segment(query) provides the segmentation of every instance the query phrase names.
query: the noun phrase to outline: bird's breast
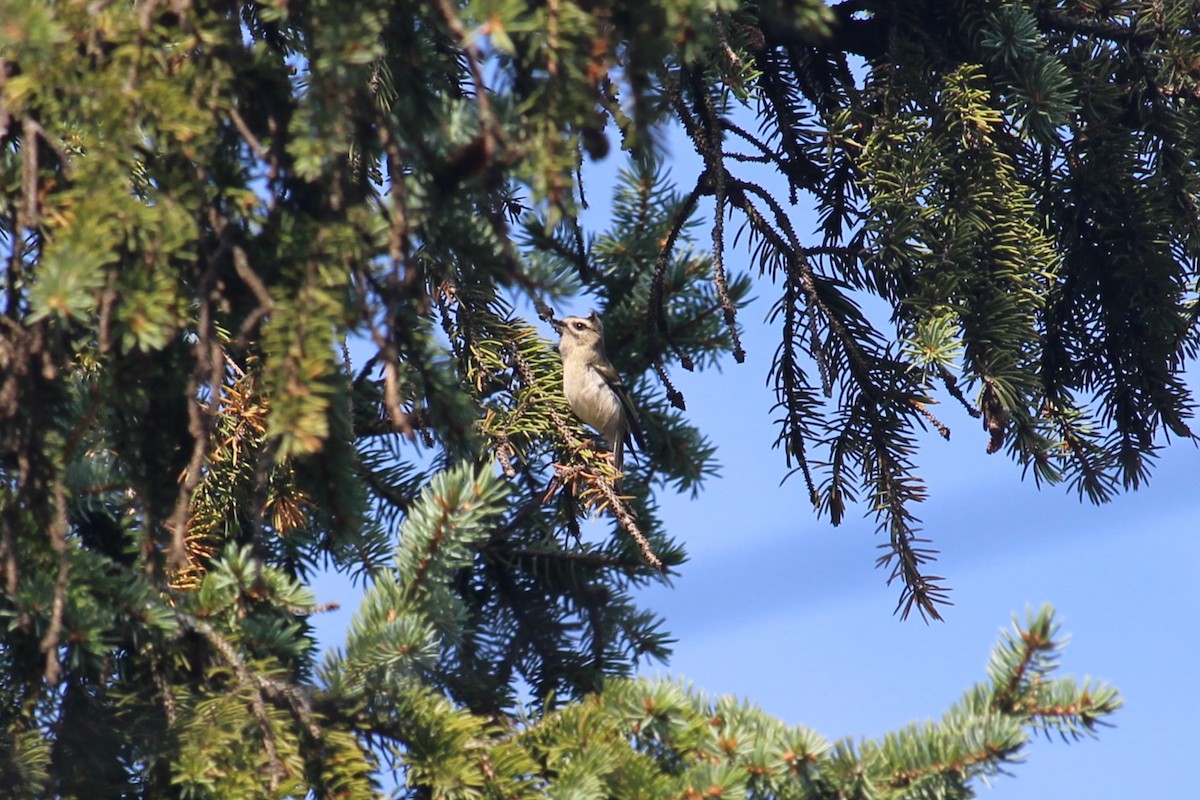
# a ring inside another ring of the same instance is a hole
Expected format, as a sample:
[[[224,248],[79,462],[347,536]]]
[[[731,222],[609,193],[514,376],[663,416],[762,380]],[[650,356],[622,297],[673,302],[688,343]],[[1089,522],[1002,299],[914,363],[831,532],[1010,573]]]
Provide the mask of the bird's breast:
[[[580,419],[603,434],[608,438],[612,438],[619,427],[622,411],[619,399],[599,374],[589,366],[581,369],[564,369],[564,394],[571,408]]]

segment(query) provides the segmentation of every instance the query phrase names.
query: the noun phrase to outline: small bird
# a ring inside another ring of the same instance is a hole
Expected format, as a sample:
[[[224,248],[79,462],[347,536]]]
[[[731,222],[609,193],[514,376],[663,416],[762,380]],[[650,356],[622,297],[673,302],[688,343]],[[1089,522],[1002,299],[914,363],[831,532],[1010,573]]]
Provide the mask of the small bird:
[[[637,420],[637,411],[619,375],[606,356],[603,335],[603,323],[594,309],[588,317],[568,317],[551,323],[560,334],[559,348],[563,365],[563,392],[573,412],[583,421],[601,433],[611,446],[617,471],[622,471],[624,447],[634,439],[642,452],[646,450],[645,439]]]

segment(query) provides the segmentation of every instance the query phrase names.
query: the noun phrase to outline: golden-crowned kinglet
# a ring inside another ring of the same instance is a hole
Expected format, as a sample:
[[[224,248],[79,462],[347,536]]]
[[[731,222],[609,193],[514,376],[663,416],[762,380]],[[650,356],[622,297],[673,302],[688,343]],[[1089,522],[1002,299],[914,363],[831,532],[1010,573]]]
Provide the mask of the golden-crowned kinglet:
[[[624,447],[633,439],[643,452],[647,447],[637,419],[637,411],[620,377],[606,355],[603,336],[603,323],[594,309],[588,317],[568,317],[551,323],[561,335],[559,346],[563,367],[563,392],[573,412],[584,422],[598,431],[611,445],[617,470],[622,470]]]

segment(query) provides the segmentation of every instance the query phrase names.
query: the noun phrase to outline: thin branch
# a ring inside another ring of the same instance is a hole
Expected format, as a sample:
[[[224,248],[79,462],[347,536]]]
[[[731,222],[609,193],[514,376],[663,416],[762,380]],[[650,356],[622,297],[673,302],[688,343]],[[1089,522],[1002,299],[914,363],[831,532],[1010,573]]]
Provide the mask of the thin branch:
[[[271,162],[269,151],[260,141],[251,130],[235,106],[231,106],[228,111],[230,119],[238,131],[256,156],[265,161]]]
[[[269,314],[273,308],[273,301],[264,283],[251,266],[244,249],[239,245],[232,245],[232,257],[236,274],[251,290],[259,304],[246,316],[240,327],[239,336],[243,339],[248,336],[262,318]],[[223,232],[225,225],[217,229],[219,233]]]
[[[667,568],[654,552],[648,540],[637,525],[631,510],[624,500],[617,492],[613,483],[603,477],[599,477],[591,483],[606,500],[620,524],[627,532],[637,545],[646,564],[661,572],[665,572]]]
[[[21,168],[21,181],[23,197],[23,207],[24,227],[35,228],[39,225],[38,180],[38,157],[37,132],[40,127],[32,118],[26,117],[23,121],[22,129]],[[14,237],[21,236],[22,232],[18,230],[13,232]]]
[[[393,199],[390,207],[380,206],[389,220],[388,249],[393,271],[398,271],[407,263],[409,246],[407,204],[407,188],[404,165],[406,161],[400,142],[390,123],[386,120],[381,120],[379,126],[379,137],[387,159],[389,182],[389,193]]]
[[[171,539],[167,554],[167,565],[170,570],[181,570],[188,561],[186,541],[187,525],[192,498],[202,479],[203,468],[212,434],[215,429],[220,410],[220,399],[226,360],[220,344],[216,342],[211,298],[216,282],[215,260],[211,258],[200,280],[198,296],[200,301],[196,324],[195,365],[186,387],[186,401],[188,405],[188,429],[193,441],[192,452],[181,481],[172,515],[167,524]],[[208,397],[207,405],[201,403],[200,386],[205,385]],[[223,236],[228,227],[221,227],[217,229]],[[240,248],[234,247],[235,263]],[[220,218],[213,212],[214,221]]]
[[[934,415],[928,409],[927,404],[910,398],[910,404],[916,409],[918,413],[930,423],[944,440],[949,440],[951,437],[951,430]]]
[[[58,559],[58,568],[54,586],[49,623],[40,644],[41,649],[46,659],[44,676],[47,683],[52,686],[57,684],[61,671],[58,655],[59,640],[62,628],[67,582],[70,563],[66,539],[69,526],[67,515],[65,492],[61,476],[54,480],[53,494],[54,504],[54,516],[49,529],[51,546]]]
[[[172,515],[166,526],[171,536],[167,557],[168,567],[172,570],[179,570],[186,565],[186,539],[187,523],[192,496],[199,484],[207,450],[208,437],[198,396],[198,385],[194,375],[188,381],[185,395],[188,408],[188,431],[192,438],[192,452],[183,474]]]
[[[738,135],[761,151],[763,159],[775,164],[782,170],[783,164],[777,152],[771,148],[763,141],[729,119],[721,119],[721,124],[724,129]],[[751,157],[744,157],[744,160],[750,160]]]

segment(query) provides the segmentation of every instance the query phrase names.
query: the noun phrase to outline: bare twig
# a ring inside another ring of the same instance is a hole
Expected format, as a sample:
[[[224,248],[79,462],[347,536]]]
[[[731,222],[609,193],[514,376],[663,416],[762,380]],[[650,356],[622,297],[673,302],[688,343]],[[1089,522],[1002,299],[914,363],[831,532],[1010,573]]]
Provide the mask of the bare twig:
[[[934,427],[942,438],[946,440],[950,440],[951,434],[950,429],[928,410],[927,405],[914,399],[909,402],[919,413],[923,417]]]
[[[23,138],[21,150],[21,172],[24,212],[24,226],[30,228],[36,228],[39,222],[38,183],[38,158],[37,133],[40,127],[33,118],[27,117],[23,120],[22,131]],[[15,231],[14,236],[22,236],[23,232]]]
[[[61,477],[57,477],[54,482],[53,492],[54,506],[54,516],[49,530],[51,546],[58,558],[58,567],[51,606],[49,623],[40,644],[41,649],[46,659],[44,676],[49,685],[57,684],[61,670],[58,654],[59,638],[61,634],[67,582],[69,571],[69,556],[66,540],[68,526],[65,491]]]
[[[241,280],[248,286],[258,302],[257,306],[248,314],[240,327],[239,335],[244,338],[252,331],[261,319],[270,313],[274,306],[273,301],[262,279],[254,270],[250,264],[244,249],[238,245],[233,245],[232,250],[232,257],[236,273]]]
[[[235,106],[231,106],[228,110],[229,116],[235,127],[251,149],[257,156],[265,161],[270,161],[270,153],[266,148],[250,129],[241,115]]]
[[[613,511],[618,521],[637,545],[646,564],[660,571],[666,572],[666,567],[653,551],[648,540],[640,530],[629,507],[617,492],[613,483],[603,478],[599,478],[592,483],[609,504]]]

